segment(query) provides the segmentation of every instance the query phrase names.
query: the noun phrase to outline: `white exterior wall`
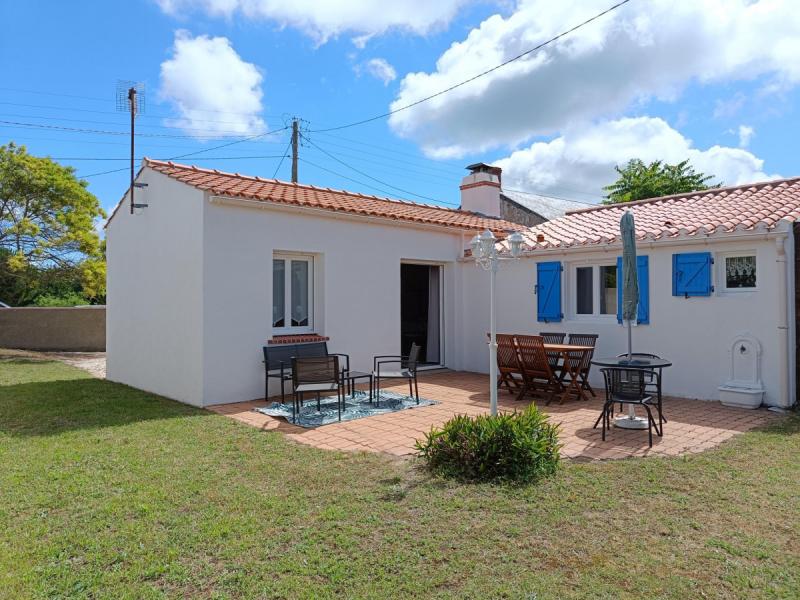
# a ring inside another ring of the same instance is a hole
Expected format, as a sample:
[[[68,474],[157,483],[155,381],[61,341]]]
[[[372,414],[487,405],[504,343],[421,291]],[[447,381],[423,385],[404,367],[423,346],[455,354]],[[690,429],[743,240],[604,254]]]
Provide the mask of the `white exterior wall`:
[[[227,403],[264,397],[262,348],[275,332],[271,326],[272,304],[272,260],[274,252],[294,252],[314,255],[314,333],[330,337],[329,351],[350,354],[352,370],[371,370],[373,355],[400,353],[400,265],[403,260],[443,264],[444,360],[448,367],[460,368],[461,360],[456,335],[461,294],[458,259],[468,238],[451,230],[418,228],[404,224],[297,209],[287,209],[250,203],[214,199],[204,204],[204,281],[203,290],[204,354],[203,369],[204,405]],[[271,393],[279,391],[279,384],[273,379]]]
[[[135,191],[136,202],[150,204],[140,214],[130,215],[127,196],[107,226],[107,378],[198,406],[202,395],[202,312],[203,308],[202,277],[202,241],[203,193],[149,169],[144,169],[136,180],[149,186]]]
[[[786,245],[788,324],[787,344],[782,346],[779,331],[779,268],[775,240],[762,234],[734,241],[710,240],[703,244],[641,243],[637,248],[638,255],[649,255],[650,324],[635,326],[633,332],[633,350],[654,353],[673,361],[673,366],[664,371],[664,392],[668,395],[704,399],[718,399],[718,386],[729,379],[730,347],[737,335],[745,332],[755,337],[762,345],[761,379],[766,390],[765,403],[773,405],[794,404],[794,318],[793,245],[790,233]],[[572,266],[576,264],[615,264],[622,250],[618,246],[591,250],[575,250],[568,252],[547,251],[503,265],[497,279],[497,332],[536,334],[542,331],[556,331],[599,334],[596,356],[613,356],[627,351],[627,333],[613,315],[592,317],[574,314]],[[463,365],[466,370],[488,372],[488,354],[485,341],[488,328],[488,274],[470,263],[465,263],[464,287],[468,301],[465,308],[463,347],[468,348]],[[715,257],[715,292],[709,297],[684,298],[672,296],[672,253],[710,251]],[[561,261],[564,268],[562,275],[562,308],[565,318],[559,323],[537,322],[535,289],[536,263],[540,261]],[[724,252],[755,251],[757,256],[757,290],[750,292],[723,292]],[[602,389],[602,376],[596,367],[592,372],[590,381]],[[781,379],[781,360],[788,360],[788,379]]]

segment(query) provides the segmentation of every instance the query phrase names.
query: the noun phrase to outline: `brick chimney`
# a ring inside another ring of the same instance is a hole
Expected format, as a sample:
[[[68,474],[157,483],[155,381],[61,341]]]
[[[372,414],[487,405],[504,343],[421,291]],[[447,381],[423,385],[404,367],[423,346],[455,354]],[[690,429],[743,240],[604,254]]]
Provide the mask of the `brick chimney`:
[[[477,163],[467,166],[470,174],[463,178],[460,188],[461,192],[461,209],[482,214],[491,217],[501,217],[501,209],[500,193],[501,189],[501,168],[481,163]]]

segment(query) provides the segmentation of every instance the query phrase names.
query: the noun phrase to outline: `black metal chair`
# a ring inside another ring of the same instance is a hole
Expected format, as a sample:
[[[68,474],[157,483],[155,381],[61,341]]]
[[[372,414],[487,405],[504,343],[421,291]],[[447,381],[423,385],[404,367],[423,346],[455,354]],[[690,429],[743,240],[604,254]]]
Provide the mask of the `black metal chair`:
[[[317,410],[321,411],[321,393],[326,392],[337,392],[337,404],[339,421],[341,421],[342,406],[344,402],[344,390],[342,384],[342,372],[339,368],[339,357],[335,355],[328,356],[292,358],[293,405],[292,413],[294,422],[296,422],[296,416],[302,408],[304,393],[315,393],[317,401]]]
[[[380,402],[380,391],[381,379],[404,379],[408,381],[410,393],[409,395],[415,398],[418,405],[419,399],[417,375],[417,371],[420,349],[416,343],[413,342],[408,356],[392,355],[382,355],[374,357],[373,370],[373,376],[375,379],[375,388],[376,392],[375,397],[378,406]],[[395,367],[387,369],[385,365],[393,365]]]
[[[287,344],[275,344],[262,347],[263,351],[265,370],[265,400],[269,395],[269,379],[280,379],[281,391],[281,403],[285,403],[285,384],[292,381],[292,372],[291,365],[294,358],[337,356],[343,360],[343,371],[349,371],[349,356],[345,354],[328,352],[327,342],[318,342]]]
[[[606,429],[611,427],[611,420],[614,415],[614,404],[641,406],[646,410],[648,417],[648,436],[649,446],[652,447],[653,443],[652,433],[654,428],[660,438],[663,433],[663,425],[660,418],[657,424],[652,413],[653,397],[645,391],[647,372],[639,369],[631,369],[619,367],[601,368],[604,377],[606,392],[606,398],[602,411],[593,428],[602,422],[602,440],[605,441],[606,435]]]
[[[652,392],[656,393],[658,410],[660,419],[664,423],[669,422],[663,415],[662,390],[662,375],[663,369],[660,367],[645,369],[646,377],[646,390]],[[661,357],[657,355],[648,353],[631,353],[631,358],[660,359]],[[624,358],[628,356],[627,352],[616,356],[619,358]]]

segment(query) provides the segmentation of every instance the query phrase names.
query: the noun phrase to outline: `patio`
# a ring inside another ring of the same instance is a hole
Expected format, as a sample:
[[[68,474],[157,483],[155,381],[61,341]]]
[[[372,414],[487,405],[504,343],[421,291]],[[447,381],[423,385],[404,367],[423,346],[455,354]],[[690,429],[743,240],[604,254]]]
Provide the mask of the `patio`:
[[[350,451],[384,452],[398,457],[414,454],[414,442],[433,426],[439,426],[455,414],[477,415],[488,412],[489,399],[487,376],[468,372],[438,371],[420,374],[419,391],[421,397],[437,400],[440,404],[323,426],[316,429],[303,429],[283,420],[254,412],[253,408],[268,404],[263,400],[211,406],[210,410],[266,431],[280,431],[295,441],[323,449]],[[600,430],[592,427],[600,412],[602,403],[599,398],[586,402],[570,401],[560,405],[555,402],[548,406],[540,405],[562,428],[563,457],[581,460],[617,459],[638,456],[674,456],[707,450],[738,434],[779,419],[779,415],[760,408],[753,411],[724,407],[720,403],[664,397],[664,412],[669,421],[664,427],[664,438],[654,437],[654,447],[648,448],[646,431],[638,431],[615,429],[602,442]],[[525,406],[527,402],[516,402],[509,393],[502,391],[498,394],[500,410],[511,410]],[[386,389],[403,392],[405,385],[401,384]]]

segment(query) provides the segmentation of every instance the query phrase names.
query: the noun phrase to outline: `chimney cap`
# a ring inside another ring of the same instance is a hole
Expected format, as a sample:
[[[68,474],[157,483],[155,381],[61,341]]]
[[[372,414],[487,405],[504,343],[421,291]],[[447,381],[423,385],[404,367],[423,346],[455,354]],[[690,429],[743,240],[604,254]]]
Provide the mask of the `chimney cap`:
[[[490,165],[482,162],[478,162],[467,166],[466,169],[473,173],[485,172],[499,176],[503,170],[499,167]]]

